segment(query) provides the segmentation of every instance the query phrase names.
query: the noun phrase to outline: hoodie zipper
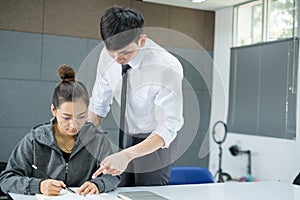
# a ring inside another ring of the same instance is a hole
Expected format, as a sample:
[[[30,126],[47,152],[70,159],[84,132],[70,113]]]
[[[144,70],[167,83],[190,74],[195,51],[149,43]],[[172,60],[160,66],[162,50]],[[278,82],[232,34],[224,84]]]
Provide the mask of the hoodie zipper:
[[[69,163],[67,162],[65,166],[65,178],[64,183],[67,183],[67,179],[69,168]]]

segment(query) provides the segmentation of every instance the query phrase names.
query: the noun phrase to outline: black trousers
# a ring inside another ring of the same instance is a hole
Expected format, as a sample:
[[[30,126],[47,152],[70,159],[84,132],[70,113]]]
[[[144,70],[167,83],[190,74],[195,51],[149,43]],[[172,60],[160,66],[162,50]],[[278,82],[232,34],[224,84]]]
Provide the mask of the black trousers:
[[[170,176],[172,164],[171,158],[172,148],[167,148],[163,149],[160,149],[152,153],[142,157],[133,160],[129,164],[125,172],[121,174],[121,181],[119,186],[152,186],[167,185]],[[126,134],[126,148],[142,142],[150,134],[144,134],[130,135]]]

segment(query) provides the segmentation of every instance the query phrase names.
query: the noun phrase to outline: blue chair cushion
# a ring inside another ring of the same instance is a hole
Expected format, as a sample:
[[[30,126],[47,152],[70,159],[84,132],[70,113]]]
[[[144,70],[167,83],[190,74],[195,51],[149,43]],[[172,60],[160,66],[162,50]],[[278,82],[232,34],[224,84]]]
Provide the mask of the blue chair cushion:
[[[175,166],[173,167],[172,168],[171,173],[169,181],[169,185],[191,184],[211,183],[214,183],[214,180],[212,175],[208,169],[202,167],[184,166]]]

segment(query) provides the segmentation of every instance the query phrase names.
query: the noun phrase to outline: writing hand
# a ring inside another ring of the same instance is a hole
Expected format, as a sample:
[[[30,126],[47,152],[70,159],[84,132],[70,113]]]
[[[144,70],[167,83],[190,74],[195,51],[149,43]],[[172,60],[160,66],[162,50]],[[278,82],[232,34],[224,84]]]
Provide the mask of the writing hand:
[[[49,196],[53,196],[58,195],[63,188],[66,188],[66,186],[63,181],[59,181],[51,179],[47,179],[42,181],[41,180],[40,189],[41,193]]]

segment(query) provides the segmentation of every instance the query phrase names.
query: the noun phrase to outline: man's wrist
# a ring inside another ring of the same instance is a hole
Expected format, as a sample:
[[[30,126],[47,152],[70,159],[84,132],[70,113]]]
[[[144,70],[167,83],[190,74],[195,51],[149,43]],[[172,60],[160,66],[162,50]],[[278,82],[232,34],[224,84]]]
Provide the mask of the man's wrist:
[[[121,151],[128,160],[130,161],[140,156],[138,154],[134,152],[134,147],[130,147],[130,148],[125,149]]]

